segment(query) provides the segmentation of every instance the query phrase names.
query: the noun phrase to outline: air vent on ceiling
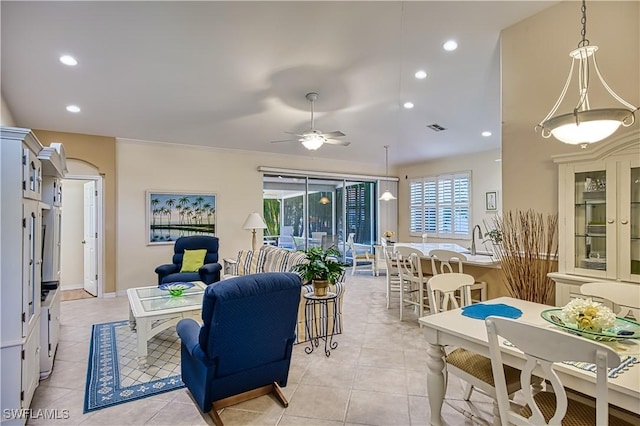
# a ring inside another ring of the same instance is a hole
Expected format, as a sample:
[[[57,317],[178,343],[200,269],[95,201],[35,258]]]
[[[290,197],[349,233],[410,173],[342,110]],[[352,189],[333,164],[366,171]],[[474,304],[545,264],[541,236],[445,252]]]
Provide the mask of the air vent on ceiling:
[[[447,129],[443,127],[436,123],[432,124],[427,126],[427,127],[434,131],[438,132],[446,130]]]

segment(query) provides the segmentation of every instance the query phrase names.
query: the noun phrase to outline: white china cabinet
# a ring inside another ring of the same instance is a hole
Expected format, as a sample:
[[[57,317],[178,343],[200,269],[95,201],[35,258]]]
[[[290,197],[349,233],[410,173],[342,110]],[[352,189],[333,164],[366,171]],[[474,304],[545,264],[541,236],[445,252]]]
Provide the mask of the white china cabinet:
[[[41,332],[50,334],[48,325],[43,328],[41,323],[42,269],[43,258],[53,259],[53,253],[49,253],[43,243],[43,212],[50,212],[53,207],[43,202],[44,184],[44,169],[52,168],[66,171],[59,153],[55,155],[56,160],[37,157],[44,148],[30,130],[3,126],[0,130],[0,209],[2,213],[0,220],[0,376],[2,380],[0,395],[0,408],[3,414],[2,425],[23,425],[26,421],[25,411],[29,407],[40,378],[41,366],[41,352],[49,348],[43,348]],[[59,299],[52,296],[49,303],[58,303]],[[59,307],[55,306],[53,310],[59,313]],[[60,247],[52,242],[51,247]],[[52,332],[57,336],[57,329]]]
[[[608,142],[591,146],[586,150],[577,154],[555,156],[554,161],[559,164],[559,271],[549,275],[556,283],[556,305],[563,306],[572,298],[580,294],[579,286],[585,282],[604,281],[620,281],[640,284],[640,132],[635,132]]]

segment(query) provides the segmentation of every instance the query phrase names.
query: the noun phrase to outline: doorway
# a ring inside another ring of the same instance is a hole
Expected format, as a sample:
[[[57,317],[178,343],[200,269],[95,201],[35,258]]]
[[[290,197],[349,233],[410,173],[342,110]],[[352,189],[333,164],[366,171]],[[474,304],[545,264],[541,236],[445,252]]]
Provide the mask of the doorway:
[[[102,272],[103,268],[102,255],[103,238],[98,237],[103,234],[102,196],[102,177],[98,175],[67,175],[62,182],[63,193],[61,239],[61,262],[60,285],[62,300],[70,300],[93,297],[102,297]]]

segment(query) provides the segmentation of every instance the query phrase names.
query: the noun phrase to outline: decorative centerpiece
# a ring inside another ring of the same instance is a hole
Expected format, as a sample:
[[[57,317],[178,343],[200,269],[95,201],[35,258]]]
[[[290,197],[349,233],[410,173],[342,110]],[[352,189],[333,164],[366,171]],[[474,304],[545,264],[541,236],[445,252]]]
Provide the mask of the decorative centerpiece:
[[[194,287],[194,284],[190,282],[175,282],[173,283],[167,283],[159,285],[159,289],[163,290],[168,291],[171,296],[177,297],[182,295],[185,290]]]
[[[575,323],[578,329],[599,333],[614,326],[616,321],[616,316],[609,308],[597,302],[587,299],[575,298],[562,308],[562,313],[564,320],[571,323]]]
[[[640,324],[628,318],[617,317],[608,307],[589,299],[576,298],[572,300],[562,308],[547,309],[541,312],[541,317],[547,321],[573,334],[599,341],[609,342],[630,339],[640,339]]]
[[[312,247],[306,250],[302,250],[306,255],[307,262],[298,264],[292,267],[292,271],[300,274],[301,277],[305,283],[311,282],[314,288],[314,295],[322,297],[327,296],[329,284],[333,284],[343,276],[346,265],[338,261],[342,254],[334,247],[325,250],[321,247]]]

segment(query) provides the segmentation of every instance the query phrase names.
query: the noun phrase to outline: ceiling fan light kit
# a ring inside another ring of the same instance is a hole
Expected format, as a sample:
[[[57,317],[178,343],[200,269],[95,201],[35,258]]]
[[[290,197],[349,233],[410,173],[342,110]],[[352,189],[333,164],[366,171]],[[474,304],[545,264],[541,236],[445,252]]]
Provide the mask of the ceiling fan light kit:
[[[627,102],[615,93],[607,84],[601,74],[596,61],[597,46],[591,46],[586,38],[586,2],[582,0],[582,38],[577,48],[568,54],[572,59],[569,75],[560,96],[549,113],[535,128],[541,127],[544,139],[552,136],[561,141],[568,144],[580,145],[584,148],[588,144],[600,141],[614,133],[621,125],[625,127],[631,126],[635,121],[635,112],[638,108]],[[602,85],[613,98],[627,108],[609,108],[591,109],[588,96],[590,69],[590,60]],[[578,62],[578,79],[579,99],[573,111],[569,113],[553,116],[562,102],[572,79],[575,62]]]
[[[306,93],[306,98],[311,104],[311,128],[303,133],[302,134],[290,133],[299,137],[298,142],[301,142],[304,147],[309,150],[317,150],[325,144],[330,144],[335,145],[346,146],[350,145],[350,142],[334,139],[336,138],[346,136],[342,131],[334,131],[326,133],[323,133],[315,128],[314,123],[314,102],[318,99],[319,95],[314,92]],[[278,141],[272,141],[271,143],[291,142],[297,140],[280,140]]]

